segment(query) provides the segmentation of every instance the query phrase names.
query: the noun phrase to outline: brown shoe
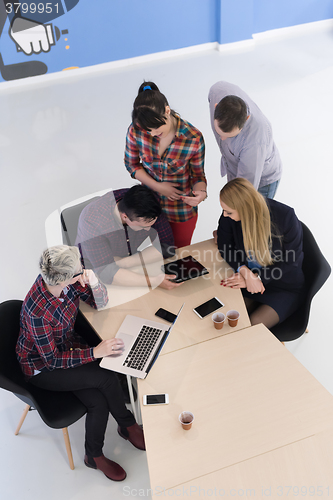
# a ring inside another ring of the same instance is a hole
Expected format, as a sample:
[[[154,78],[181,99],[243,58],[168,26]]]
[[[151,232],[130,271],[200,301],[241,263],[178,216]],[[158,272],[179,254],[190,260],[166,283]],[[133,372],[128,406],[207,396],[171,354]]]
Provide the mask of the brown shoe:
[[[145,443],[144,438],[143,431],[140,426],[136,423],[135,424],[131,426],[126,428],[121,428],[119,425],[117,430],[119,435],[123,438],[130,441],[132,445],[138,449],[143,450],[145,450]]]
[[[115,481],[123,481],[126,477],[126,473],[124,469],[118,464],[112,461],[107,458],[103,454],[98,457],[89,457],[85,454],[84,461],[85,465],[88,467],[101,470],[105,475],[109,479]]]

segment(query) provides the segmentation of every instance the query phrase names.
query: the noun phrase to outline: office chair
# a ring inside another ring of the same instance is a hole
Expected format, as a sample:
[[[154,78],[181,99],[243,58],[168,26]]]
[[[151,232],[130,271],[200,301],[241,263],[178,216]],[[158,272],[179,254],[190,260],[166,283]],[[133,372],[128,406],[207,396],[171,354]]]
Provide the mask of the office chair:
[[[22,425],[29,410],[36,409],[42,419],[49,427],[63,430],[64,438],[70,467],[73,471],[74,466],[69,437],[67,427],[77,421],[87,412],[86,408],[72,392],[62,392],[48,391],[34,386],[26,382],[16,357],[15,348],[19,334],[20,324],[20,312],[23,301],[17,300],[10,300],[0,304],[0,387],[14,394],[26,404],[26,406],[15,433],[17,435]]]
[[[61,228],[62,229],[63,243],[70,246],[74,246],[77,235],[78,224],[80,215],[82,211],[86,206],[99,198],[99,196],[94,196],[94,197],[80,203],[71,206],[62,210],[60,214]]]
[[[45,221],[45,228],[47,244],[48,247],[65,244],[72,246],[76,241],[78,223],[80,215],[85,206],[94,201],[108,192],[112,189],[106,189],[75,200],[61,207],[50,214]]]
[[[302,304],[292,315],[282,322],[271,328],[271,332],[282,342],[295,340],[305,333],[308,323],[310,312],[310,308],[312,300],[315,295],[327,280],[331,272],[331,267],[321,252],[314,237],[309,229],[305,224],[301,222],[303,230],[303,246],[304,258],[302,267],[305,278],[304,291],[304,296]]]

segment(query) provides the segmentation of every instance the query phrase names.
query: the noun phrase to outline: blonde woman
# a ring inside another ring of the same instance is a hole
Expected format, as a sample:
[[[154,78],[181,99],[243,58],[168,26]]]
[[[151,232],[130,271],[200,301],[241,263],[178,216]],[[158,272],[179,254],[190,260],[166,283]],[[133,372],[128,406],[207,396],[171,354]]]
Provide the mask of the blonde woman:
[[[126,408],[121,388],[116,373],[99,367],[100,358],[111,355],[119,355],[123,349],[123,342],[119,339],[104,340],[91,347],[81,336],[93,338],[94,333],[90,325],[85,325],[79,314],[79,301],[83,300],[94,308],[105,305],[108,301],[106,287],[100,283],[93,272],[82,268],[78,248],[61,245],[47,249],[43,253],[39,261],[40,273],[25,299],[21,309],[20,332],[16,348],[16,354],[28,383],[41,388],[53,391],[72,391],[87,408],[84,463],[88,467],[101,470],[110,480],[120,481],[125,479],[126,473],[121,466],[105,457],[102,451],[108,418],[110,412],[117,422],[119,435],[140,450],[145,449],[143,432],[136,422],[131,412]]]
[[[276,201],[263,197],[248,180],[241,178],[235,178],[226,184],[220,192],[220,201],[223,212],[220,218],[217,233],[217,241],[219,250],[222,256],[233,269],[234,273],[232,277],[222,280],[221,285],[236,288],[241,288],[250,317],[251,325],[262,323],[269,328],[284,320],[298,308],[302,299],[302,287],[304,283],[304,276],[302,271],[303,253],[303,236],[301,224],[292,208]]]

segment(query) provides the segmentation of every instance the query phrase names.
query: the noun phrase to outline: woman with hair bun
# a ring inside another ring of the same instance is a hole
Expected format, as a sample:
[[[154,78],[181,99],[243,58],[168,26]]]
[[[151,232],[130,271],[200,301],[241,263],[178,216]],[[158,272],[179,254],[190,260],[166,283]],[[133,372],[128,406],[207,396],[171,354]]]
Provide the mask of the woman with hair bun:
[[[176,247],[182,247],[190,244],[197,220],[197,207],[207,196],[207,184],[204,169],[204,157],[205,149],[203,137],[200,131],[184,120],[174,111],[170,107],[166,98],[153,82],[144,82],[140,87],[134,103],[132,115],[132,123],[128,130],[126,138],[125,165],[131,176],[146,185],[157,193],[160,199],[162,207],[168,219],[172,229]]]
[[[106,288],[96,277],[93,271],[81,268],[79,248],[62,245],[51,247],[43,252],[39,263],[40,273],[25,299],[21,308],[20,332],[16,348],[17,357],[28,384],[52,391],[72,391],[87,408],[84,463],[87,467],[101,470],[110,480],[121,481],[126,478],[126,473],[121,466],[105,457],[102,451],[108,418],[111,412],[118,424],[118,434],[138,449],[145,450],[143,431],[136,422],[133,415],[126,407],[119,381],[115,372],[101,368],[99,364],[102,357],[122,354],[124,345],[121,339],[111,339],[100,341],[92,328],[79,311],[79,303],[80,299],[95,308],[106,305],[108,300]]]
[[[249,181],[243,178],[236,178],[225,184],[220,193],[220,201],[223,212],[220,218],[217,233],[217,240],[218,248],[222,256],[233,269],[235,274],[221,282],[222,285],[234,288],[241,288],[250,317],[251,325],[263,323],[267,328],[271,328],[291,315],[300,305],[302,298],[302,288],[304,284],[304,277],[302,269],[303,255],[303,234],[301,224],[292,208],[272,199],[264,198],[253,186]]]

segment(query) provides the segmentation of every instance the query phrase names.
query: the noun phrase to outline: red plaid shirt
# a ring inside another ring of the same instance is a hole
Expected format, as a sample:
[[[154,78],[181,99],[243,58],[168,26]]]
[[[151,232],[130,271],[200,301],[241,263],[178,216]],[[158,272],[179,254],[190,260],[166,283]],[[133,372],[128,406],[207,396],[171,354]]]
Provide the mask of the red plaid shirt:
[[[80,298],[93,307],[97,308],[95,300],[99,306],[106,305],[107,301],[107,292],[105,286],[101,284],[92,291],[88,285],[84,289],[79,282],[65,288],[58,299],[47,290],[40,274],[22,304],[20,323],[20,333],[16,347],[16,353],[23,372],[27,378],[33,376],[35,370],[44,371],[60,368],[72,368],[95,360],[92,347],[91,349],[86,342],[74,332],[74,325],[78,311]]]
[[[178,122],[176,133],[174,139],[160,158],[158,151],[159,145],[159,139],[140,128],[136,128],[131,124],[128,130],[126,138],[125,165],[131,176],[135,178],[135,172],[143,167],[154,180],[160,182],[168,181],[179,184],[179,189],[183,191],[184,195],[190,195],[194,185],[199,182],[207,183],[204,171],[204,161],[205,147],[202,134],[194,126],[177,116]],[[162,207],[170,222],[184,222],[197,215],[197,207],[191,207],[181,200],[171,201],[166,197],[159,195]]]

